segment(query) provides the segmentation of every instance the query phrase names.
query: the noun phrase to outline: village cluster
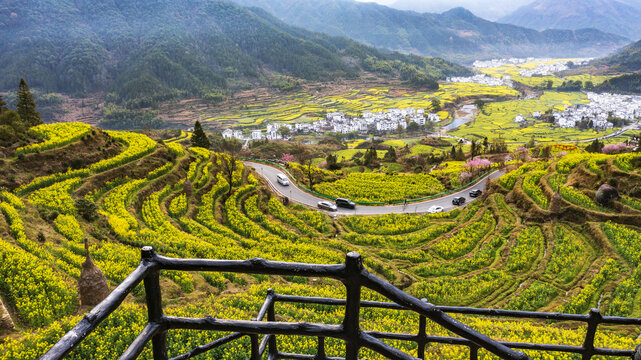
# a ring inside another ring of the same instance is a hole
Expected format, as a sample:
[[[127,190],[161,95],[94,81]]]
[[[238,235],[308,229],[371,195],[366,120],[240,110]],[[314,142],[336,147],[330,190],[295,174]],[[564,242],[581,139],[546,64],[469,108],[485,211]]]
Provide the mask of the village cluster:
[[[453,77],[447,78],[447,82],[460,83],[473,83],[486,85],[491,86],[504,86],[513,87],[513,83],[511,80],[500,78],[490,76],[486,74],[478,74],[473,76],[467,77]]]
[[[510,59],[497,59],[485,61],[476,61],[473,63],[473,67],[478,69],[487,68],[497,68],[508,65],[519,65],[536,62],[539,63],[534,69],[524,69],[519,72],[520,77],[550,76],[555,73],[569,69],[569,61],[552,61],[552,59],[547,59],[527,58],[523,59],[517,58],[512,58]],[[576,66],[587,64],[591,59],[578,59],[571,62]],[[508,80],[511,78],[508,74],[504,79]]]
[[[364,111],[362,117],[354,117],[338,112],[328,113],[324,119],[316,121],[290,124],[271,123],[266,126],[266,131],[258,130],[252,130],[249,138],[240,130],[226,129],[222,134],[224,138],[236,138],[242,141],[251,140],[288,140],[292,134],[322,134],[331,132],[344,134],[355,133],[363,135],[389,132],[407,128],[408,124],[414,122],[420,126],[424,126],[428,122],[438,122],[442,119],[435,113],[425,113],[424,109],[407,108],[403,109],[393,108],[386,111],[376,112]]]
[[[613,123],[608,121],[611,117],[618,118],[630,121],[641,118],[641,96],[635,96],[605,93],[590,93],[586,94],[590,101],[589,103],[576,105],[569,107],[564,112],[553,112],[555,124],[560,127],[567,128],[572,128],[577,127],[580,122],[585,121],[592,124],[590,127],[596,130],[602,130],[614,127]],[[522,114],[518,114],[514,120],[521,125],[526,126],[528,119]],[[542,112],[534,112],[530,116],[535,119],[541,118]]]

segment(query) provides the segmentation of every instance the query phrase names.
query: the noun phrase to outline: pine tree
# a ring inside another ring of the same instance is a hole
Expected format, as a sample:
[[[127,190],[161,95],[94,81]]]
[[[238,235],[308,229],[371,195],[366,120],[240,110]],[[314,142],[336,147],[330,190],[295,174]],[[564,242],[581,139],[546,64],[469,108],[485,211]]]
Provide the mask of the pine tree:
[[[0,114],[4,112],[9,110],[7,106],[7,104],[3,99],[1,94],[0,96]]]
[[[27,127],[31,127],[39,125],[43,123],[39,112],[36,111],[36,104],[32,94],[24,79],[21,78],[17,95],[16,109],[21,119]]]
[[[191,140],[191,145],[195,147],[201,147],[206,149],[210,149],[211,143],[207,136],[203,130],[201,125],[199,121],[196,121],[195,125],[194,126],[194,131]]]
[[[396,162],[397,158],[397,156],[395,150],[393,146],[390,146],[384,157],[384,160],[387,162]]]

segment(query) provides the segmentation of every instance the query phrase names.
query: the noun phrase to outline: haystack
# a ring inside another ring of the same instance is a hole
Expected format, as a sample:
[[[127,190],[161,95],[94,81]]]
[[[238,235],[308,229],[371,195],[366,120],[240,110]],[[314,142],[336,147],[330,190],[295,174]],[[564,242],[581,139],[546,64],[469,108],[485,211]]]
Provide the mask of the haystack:
[[[109,293],[109,289],[106,277],[103,273],[94,263],[90,255],[87,239],[85,237],[86,260],[82,265],[82,269],[80,277],[78,281],[79,293],[82,305],[92,306],[96,305],[106,298]]]
[[[0,333],[4,331],[10,331],[14,329],[14,324],[9,313],[6,308],[2,302],[1,298],[0,300]]]
[[[602,184],[599,188],[596,194],[596,198],[595,200],[597,204],[604,206],[610,206],[614,201],[619,199],[619,194],[617,190],[612,186],[608,184]]]
[[[550,212],[554,214],[558,214],[560,213],[562,209],[563,201],[561,195],[557,192],[555,192],[551,199],[549,207]]]

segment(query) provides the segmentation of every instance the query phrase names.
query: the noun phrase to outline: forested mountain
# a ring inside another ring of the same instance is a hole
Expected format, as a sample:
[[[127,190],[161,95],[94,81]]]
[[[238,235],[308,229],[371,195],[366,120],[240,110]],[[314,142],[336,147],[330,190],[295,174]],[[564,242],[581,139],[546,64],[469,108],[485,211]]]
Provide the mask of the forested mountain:
[[[640,41],[626,47],[614,55],[595,61],[590,65],[602,72],[613,73],[626,73],[626,74],[607,80],[596,89],[600,91],[632,93],[641,93],[641,41]]]
[[[429,56],[437,56],[460,61],[472,61],[476,59],[504,57],[593,57],[602,56],[630,42],[622,37],[591,29],[577,30],[550,30],[541,32],[512,25],[500,24],[482,19],[462,8],[456,8],[441,14],[421,13],[398,10],[372,3],[363,3],[350,0],[234,0],[241,4],[264,8],[287,23],[314,31],[323,32],[331,35],[344,36],[375,46],[392,50]]]
[[[570,29],[593,28],[637,40],[641,37],[641,24],[638,20],[641,13],[641,4],[638,0],[630,1],[608,0],[537,0],[518,9],[513,13],[500,19],[499,21],[540,30],[549,29]]]
[[[601,66],[607,66],[610,71],[619,73],[641,71],[641,40],[628,46],[611,56],[596,61],[595,64]]]
[[[280,74],[311,80],[328,80],[339,77],[354,78],[364,69],[398,74],[407,80],[422,80],[469,72],[464,68],[441,60],[385,53],[347,39],[331,37],[288,26],[259,8],[247,9],[231,3],[217,0],[38,0],[27,1],[5,0],[0,3],[0,91],[16,88],[19,77],[24,77],[32,87],[44,90],[78,94],[106,90],[108,99],[135,107],[144,106],[185,95],[199,96],[219,90],[245,88],[256,83],[265,83]]]

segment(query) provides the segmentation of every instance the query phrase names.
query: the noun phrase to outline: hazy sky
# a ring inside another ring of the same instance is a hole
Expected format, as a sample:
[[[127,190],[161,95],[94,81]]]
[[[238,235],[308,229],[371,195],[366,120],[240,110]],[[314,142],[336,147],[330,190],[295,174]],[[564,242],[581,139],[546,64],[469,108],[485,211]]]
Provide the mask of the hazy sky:
[[[468,9],[477,15],[487,19],[494,20],[510,13],[519,7],[527,4],[533,2],[533,0],[357,0],[364,2],[374,2],[396,8],[407,10],[412,10],[422,12],[442,12],[450,9],[454,7],[462,6]]]

